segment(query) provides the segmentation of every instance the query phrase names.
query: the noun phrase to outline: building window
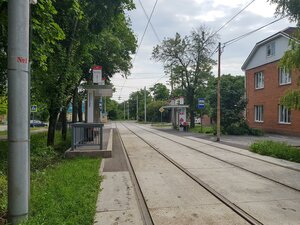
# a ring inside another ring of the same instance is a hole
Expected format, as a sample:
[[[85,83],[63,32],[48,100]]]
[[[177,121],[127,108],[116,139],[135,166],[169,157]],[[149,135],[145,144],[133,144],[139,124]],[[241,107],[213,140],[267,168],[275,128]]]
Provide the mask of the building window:
[[[279,84],[281,85],[290,84],[291,82],[291,75],[289,70],[284,67],[280,67],[282,68],[279,68]]]
[[[255,73],[255,89],[259,89],[264,88],[264,76],[263,72],[257,72],[259,73]]]
[[[275,55],[275,42],[272,42],[266,45],[266,53],[267,57],[270,57]]]
[[[263,116],[264,112],[263,105],[258,105],[254,107],[255,111],[255,122],[263,122]]]
[[[291,111],[289,109],[282,105],[279,105],[279,123],[288,124],[292,123],[291,122]]]

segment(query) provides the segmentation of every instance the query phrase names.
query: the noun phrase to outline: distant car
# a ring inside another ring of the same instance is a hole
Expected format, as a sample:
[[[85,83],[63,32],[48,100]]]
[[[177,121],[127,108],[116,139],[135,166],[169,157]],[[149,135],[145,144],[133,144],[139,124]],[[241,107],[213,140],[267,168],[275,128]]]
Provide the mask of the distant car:
[[[37,120],[30,120],[30,127],[46,127],[47,125],[47,124],[41,121]]]

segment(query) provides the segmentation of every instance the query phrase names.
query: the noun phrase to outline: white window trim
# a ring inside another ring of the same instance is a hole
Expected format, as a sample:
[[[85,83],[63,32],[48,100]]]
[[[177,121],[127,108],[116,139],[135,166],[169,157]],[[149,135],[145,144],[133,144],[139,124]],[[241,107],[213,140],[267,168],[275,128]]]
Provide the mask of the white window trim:
[[[263,105],[255,105],[254,108],[254,122],[261,123],[265,122],[264,121],[264,115],[263,111],[264,113],[264,109]],[[263,115],[261,115],[259,116],[263,119],[261,120],[257,120],[257,118],[256,117],[258,108],[260,108],[263,110],[259,112]]]
[[[289,70],[287,74],[286,72],[286,68],[282,67],[280,67],[279,70],[279,85],[286,85],[291,84],[291,74]],[[290,78],[289,81],[290,82],[282,83],[281,84],[282,79],[282,77],[283,73],[285,77],[288,73]],[[284,71],[284,73],[281,72]]]
[[[279,119],[278,117],[279,121],[279,124],[285,124],[288,125],[292,123],[290,122],[286,122],[280,120],[281,118],[281,107],[284,107],[285,110],[287,110],[286,107],[282,106],[284,105],[279,105],[278,109],[279,115],[278,113]],[[289,119],[291,122],[291,117],[290,115]]]
[[[254,85],[256,90],[261,89],[265,88],[264,87],[264,73],[262,71],[254,73]],[[258,87],[257,86],[257,76],[260,74],[262,77],[262,86]]]

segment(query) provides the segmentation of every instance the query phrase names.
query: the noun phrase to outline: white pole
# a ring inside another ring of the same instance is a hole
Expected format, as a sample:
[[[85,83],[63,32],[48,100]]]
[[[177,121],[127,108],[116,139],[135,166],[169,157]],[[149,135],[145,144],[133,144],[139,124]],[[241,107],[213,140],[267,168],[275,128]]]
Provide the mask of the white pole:
[[[29,165],[30,148],[29,143],[29,79],[29,10],[30,5],[29,0],[9,0],[8,3],[8,210],[9,222],[14,225],[19,223],[28,217],[29,205],[30,166]]]
[[[138,111],[138,95],[137,93],[137,97],[136,110],[136,116],[137,122],[139,118]]]
[[[147,110],[146,95],[146,85],[144,88],[144,121],[146,124],[147,120]]]

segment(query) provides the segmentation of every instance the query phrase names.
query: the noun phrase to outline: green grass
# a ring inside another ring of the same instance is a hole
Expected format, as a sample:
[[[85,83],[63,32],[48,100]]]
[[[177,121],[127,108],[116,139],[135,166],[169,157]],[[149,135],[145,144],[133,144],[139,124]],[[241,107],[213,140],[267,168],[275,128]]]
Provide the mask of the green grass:
[[[268,141],[258,141],[260,142],[253,143],[250,147],[250,151],[263,155],[271,156],[273,157],[287,160],[300,163],[300,149],[291,146],[286,143],[282,142]]]
[[[76,158],[78,159],[68,160],[64,161],[53,168],[34,174],[32,181],[31,191],[30,214],[29,220],[23,223],[23,225],[38,225],[42,224],[47,225],[59,224],[80,225],[88,225],[93,224],[93,220],[95,213],[97,196],[99,191],[100,179],[98,171],[99,171],[100,160],[98,159]]]
[[[70,131],[66,141],[62,141],[60,133],[56,131],[55,143],[54,147],[46,147],[47,137],[47,132],[41,132],[39,133],[35,133],[31,134],[31,138],[30,142],[31,146],[30,158],[31,162],[30,161],[31,170],[32,174],[40,172],[38,171],[43,171],[47,168],[52,167],[62,161],[64,151],[70,146],[71,142]],[[0,217],[4,217],[2,216],[5,215],[7,207],[7,166],[8,148],[8,144],[6,140],[0,142]]]

